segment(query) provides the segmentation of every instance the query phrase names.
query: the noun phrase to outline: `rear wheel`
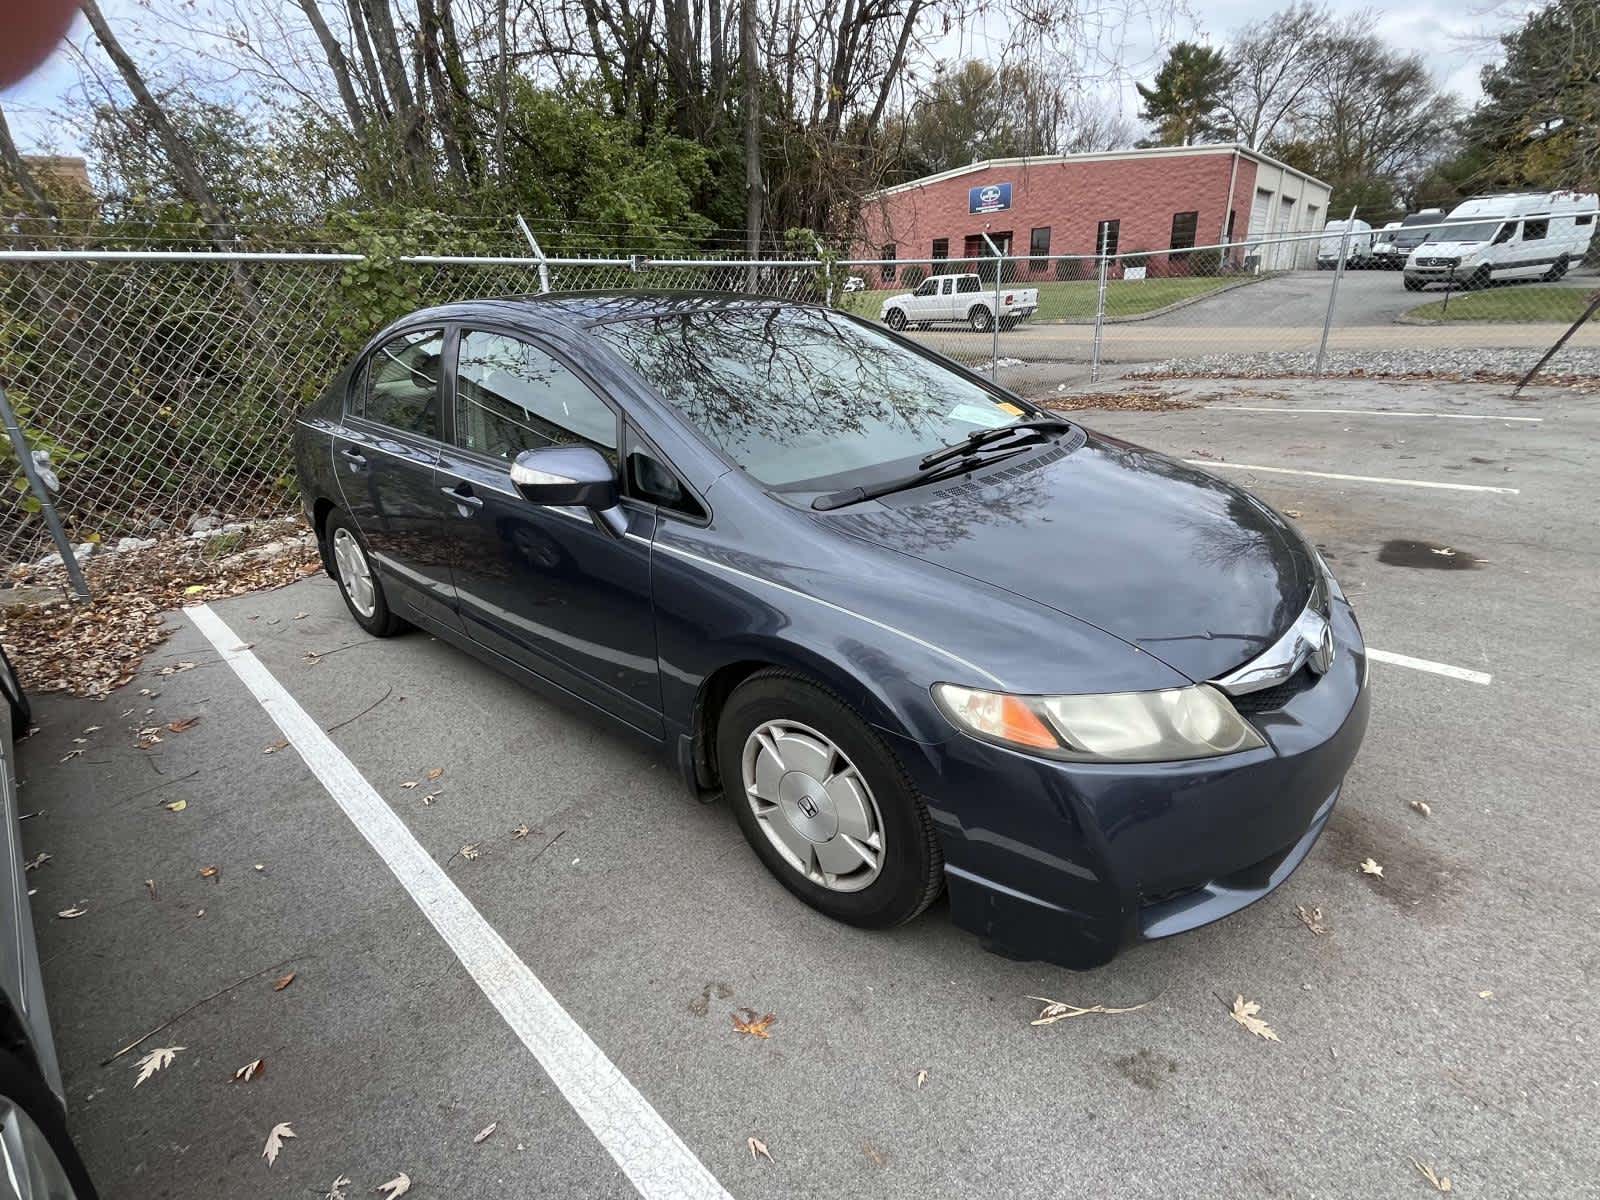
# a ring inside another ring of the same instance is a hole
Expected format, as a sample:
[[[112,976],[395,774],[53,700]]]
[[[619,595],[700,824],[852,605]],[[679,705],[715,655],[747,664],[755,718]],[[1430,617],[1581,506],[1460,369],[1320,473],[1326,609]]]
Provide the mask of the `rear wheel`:
[[[988,309],[981,305],[974,305],[969,311],[968,318],[969,324],[972,330],[980,332],[989,330],[992,322],[992,315]]]
[[[96,1200],[96,1191],[67,1132],[62,1108],[35,1070],[8,1052],[0,1052],[0,1157],[6,1173],[4,1183],[0,1183],[0,1195],[71,1200]]]
[[[31,705],[4,648],[0,645],[0,688],[9,709],[13,738],[19,737],[26,733],[32,724]]]
[[[343,513],[337,511],[329,515],[326,528],[335,575],[348,608],[359,625],[372,635],[380,637],[392,636],[405,628],[406,623],[390,611],[382,583],[373,566],[367,549],[351,519]]]
[[[1569,259],[1565,256],[1560,256],[1542,278],[1547,282],[1556,282],[1563,278],[1569,267]]]
[[[897,331],[905,330],[907,323],[906,313],[897,308],[889,311],[885,319],[889,327]]]
[[[908,921],[926,909],[943,885],[943,862],[929,815],[900,763],[879,736],[833,693],[795,674],[776,670],[758,672],[733,692],[722,715],[717,732],[718,759],[725,792],[744,835],[760,859],[785,887],[811,906],[840,921],[867,928],[888,928]]]

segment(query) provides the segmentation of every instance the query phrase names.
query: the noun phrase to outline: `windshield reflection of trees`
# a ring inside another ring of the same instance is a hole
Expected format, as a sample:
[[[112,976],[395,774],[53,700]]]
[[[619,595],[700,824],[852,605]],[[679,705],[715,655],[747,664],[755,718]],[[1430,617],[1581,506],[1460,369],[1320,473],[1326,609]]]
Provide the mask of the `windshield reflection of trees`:
[[[825,310],[774,306],[723,308],[688,299],[678,310],[603,324],[597,332],[694,425],[739,458],[741,448],[764,441],[782,446],[898,429],[908,442],[931,445],[947,434],[950,408],[956,403],[993,404],[993,398],[982,389],[883,336]]]

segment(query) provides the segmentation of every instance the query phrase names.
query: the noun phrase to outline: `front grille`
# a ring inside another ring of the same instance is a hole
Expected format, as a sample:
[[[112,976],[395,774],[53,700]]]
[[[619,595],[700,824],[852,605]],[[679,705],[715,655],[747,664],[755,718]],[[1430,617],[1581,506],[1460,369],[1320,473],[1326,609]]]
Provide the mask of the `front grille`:
[[[1417,262],[1418,266],[1449,268],[1453,268],[1459,265],[1459,258],[1453,257],[1418,257]]]
[[[1230,698],[1233,706],[1242,716],[1258,715],[1279,710],[1295,697],[1315,684],[1317,678],[1308,667],[1303,666],[1288,679],[1272,687]]]

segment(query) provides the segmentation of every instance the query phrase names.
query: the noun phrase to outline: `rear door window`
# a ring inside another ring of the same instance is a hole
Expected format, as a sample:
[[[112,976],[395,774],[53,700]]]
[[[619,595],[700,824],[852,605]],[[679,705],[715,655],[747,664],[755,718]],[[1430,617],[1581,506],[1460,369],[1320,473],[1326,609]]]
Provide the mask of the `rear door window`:
[[[1549,223],[1547,218],[1525,220],[1523,224],[1522,233],[1522,241],[1542,240],[1547,237]]]
[[[357,414],[368,420],[399,430],[434,439],[440,437],[440,387],[441,359],[444,337],[441,329],[407,331],[382,344],[369,356],[365,365],[363,385],[355,394],[360,406]]]

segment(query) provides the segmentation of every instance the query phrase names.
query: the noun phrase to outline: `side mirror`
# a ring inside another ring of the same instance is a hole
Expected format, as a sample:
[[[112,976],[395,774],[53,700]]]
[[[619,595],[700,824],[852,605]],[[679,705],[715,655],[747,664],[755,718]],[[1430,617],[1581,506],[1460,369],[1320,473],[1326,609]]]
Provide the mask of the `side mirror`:
[[[599,526],[619,537],[626,531],[626,517],[618,506],[619,493],[615,469],[601,454],[590,446],[563,446],[526,450],[518,454],[510,470],[510,480],[521,495],[532,504],[553,507],[581,507],[589,510]]]

